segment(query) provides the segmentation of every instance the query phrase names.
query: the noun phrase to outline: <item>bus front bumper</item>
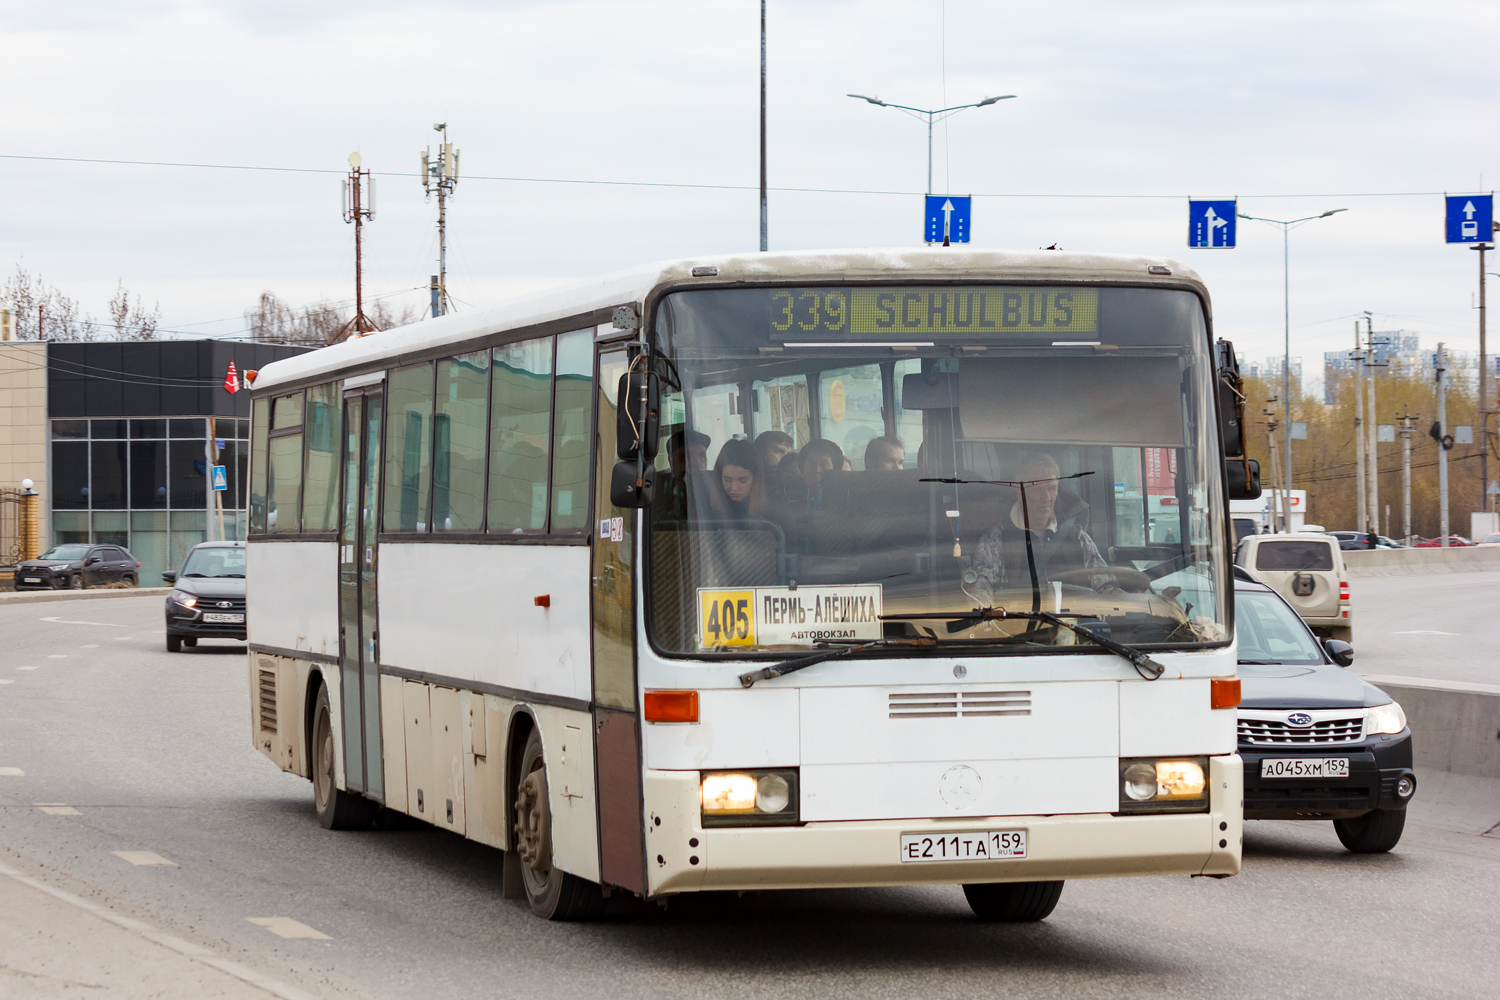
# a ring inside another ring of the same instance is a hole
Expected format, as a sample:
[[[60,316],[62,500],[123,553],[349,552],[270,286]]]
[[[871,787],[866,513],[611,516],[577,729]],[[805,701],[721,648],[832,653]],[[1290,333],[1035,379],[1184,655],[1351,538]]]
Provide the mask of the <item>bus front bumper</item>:
[[[644,776],[648,895],[698,891],[948,884],[1167,874],[1229,876],[1241,870],[1243,766],[1238,755],[1209,757],[1210,807],[1206,813],[1119,816],[1108,814],[978,817],[805,823],[801,825],[703,829],[700,820],[698,772],[648,770]],[[901,862],[901,834],[935,835],[968,831],[1018,829],[1027,831],[1027,856],[1023,859],[946,862]]]

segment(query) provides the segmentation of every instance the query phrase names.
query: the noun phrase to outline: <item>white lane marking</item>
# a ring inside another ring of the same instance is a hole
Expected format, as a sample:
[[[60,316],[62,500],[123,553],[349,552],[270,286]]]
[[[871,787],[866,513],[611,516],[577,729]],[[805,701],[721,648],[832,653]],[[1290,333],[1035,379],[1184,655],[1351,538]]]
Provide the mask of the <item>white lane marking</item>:
[[[1434,630],[1412,630],[1410,631],[1399,631],[1391,633],[1397,635],[1431,635],[1454,636],[1461,635],[1458,633]]]
[[[135,866],[164,866],[177,867],[176,863],[170,861],[153,852],[147,851],[112,851],[114,855]]]
[[[312,995],[233,961],[216,955],[206,948],[173,935],[167,934],[148,924],[118,914],[104,907],[26,876],[0,863],[0,874],[89,913],[112,924],[272,994],[285,1000],[315,1000]]]
[[[124,624],[95,622],[91,621],[73,620],[64,619],[59,616],[53,616],[51,617],[44,617],[38,620],[49,622],[64,624],[71,624],[92,625],[110,627],[130,627]]]
[[[99,644],[86,644],[79,647],[81,649],[94,649],[99,648]]]
[[[52,659],[56,659],[67,658],[67,654],[49,654],[47,658]]]
[[[50,815],[82,815],[80,811],[68,805],[60,803],[35,803],[36,808],[45,814]]]
[[[117,636],[113,637],[114,641],[128,641],[134,638],[133,636],[129,637],[121,637]]]
[[[302,939],[331,940],[331,937],[307,925],[288,917],[262,917],[260,918],[246,918],[248,922],[264,927],[272,933],[285,939]]]
[[[14,683],[14,679],[0,679],[0,685],[6,684],[10,684]]]
[[[0,767],[0,776],[24,776],[25,773],[22,769],[14,767]]]
[[[34,671],[38,669],[35,665],[23,665],[16,668],[19,671]]]

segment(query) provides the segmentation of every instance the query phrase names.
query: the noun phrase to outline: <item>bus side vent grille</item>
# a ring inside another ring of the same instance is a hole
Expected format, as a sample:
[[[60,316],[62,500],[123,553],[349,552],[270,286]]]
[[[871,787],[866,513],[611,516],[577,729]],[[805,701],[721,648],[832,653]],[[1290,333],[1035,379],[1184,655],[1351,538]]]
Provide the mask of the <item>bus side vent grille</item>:
[[[1031,712],[1030,690],[1013,691],[976,691],[913,693],[891,693],[888,697],[888,711],[890,719],[1019,716],[1029,716]]]
[[[259,718],[259,728],[263,731],[273,734],[277,733],[277,704],[275,671],[260,668],[259,673],[259,702],[258,706]]]

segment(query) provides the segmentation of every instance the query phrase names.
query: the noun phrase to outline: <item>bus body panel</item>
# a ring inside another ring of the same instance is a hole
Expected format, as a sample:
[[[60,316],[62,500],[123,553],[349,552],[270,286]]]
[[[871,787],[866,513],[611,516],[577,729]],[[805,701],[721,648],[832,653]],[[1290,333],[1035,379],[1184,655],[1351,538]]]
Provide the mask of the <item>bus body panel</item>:
[[[1211,710],[1211,681],[1207,678],[1173,678],[1169,675],[1156,682],[1121,683],[1119,692],[1120,730],[1119,756],[1123,758],[1183,755],[1217,755],[1234,753],[1237,745],[1236,728],[1237,712],[1232,708]],[[1234,676],[1234,659],[1229,657],[1222,676]]]
[[[590,699],[589,548],[570,545],[476,545],[382,541],[380,559],[380,652],[382,668],[420,672],[434,680],[451,678],[456,688],[466,681],[586,702]],[[537,606],[539,597],[546,597],[551,607]]]
[[[254,544],[246,546],[247,598],[247,633],[252,644],[284,650],[303,650],[334,657],[340,656],[339,629],[337,542],[329,541],[279,541],[269,544]],[[339,702],[331,696],[331,701],[336,713]]]
[[[643,730],[646,769],[706,769],[764,767],[795,767],[801,762],[800,688],[759,685],[751,689],[700,689],[698,723],[648,723]]]
[[[247,657],[253,744],[283,770],[305,777],[312,776],[305,734],[309,723],[305,694],[309,682],[320,667],[308,661],[251,651]],[[337,704],[337,687],[330,691],[331,704]],[[334,737],[336,747],[341,746],[341,735],[335,730]],[[342,781],[341,757],[338,778]]]

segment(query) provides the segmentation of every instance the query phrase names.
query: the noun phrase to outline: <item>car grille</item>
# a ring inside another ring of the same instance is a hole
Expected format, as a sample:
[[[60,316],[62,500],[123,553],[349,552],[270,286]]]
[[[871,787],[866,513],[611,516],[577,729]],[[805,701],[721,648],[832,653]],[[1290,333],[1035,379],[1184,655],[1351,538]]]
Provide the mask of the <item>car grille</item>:
[[[228,613],[244,613],[246,609],[246,599],[242,597],[200,598],[195,610],[205,612]]]
[[[1030,690],[978,691],[919,693],[893,693],[889,695],[888,711],[890,719],[1018,716],[1029,716],[1031,712]]]
[[[1241,744],[1257,746],[1297,746],[1357,743],[1363,739],[1363,714],[1344,718],[1319,720],[1307,727],[1293,727],[1281,721],[1239,718],[1238,723],[1238,740]]]

